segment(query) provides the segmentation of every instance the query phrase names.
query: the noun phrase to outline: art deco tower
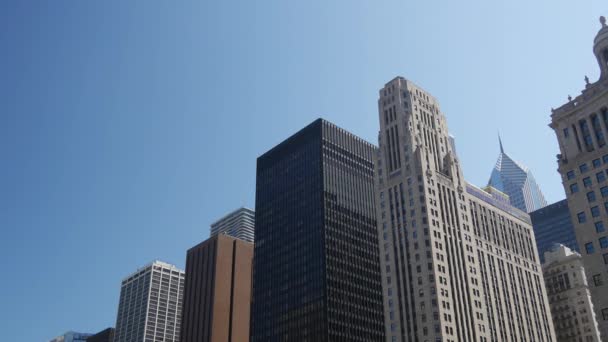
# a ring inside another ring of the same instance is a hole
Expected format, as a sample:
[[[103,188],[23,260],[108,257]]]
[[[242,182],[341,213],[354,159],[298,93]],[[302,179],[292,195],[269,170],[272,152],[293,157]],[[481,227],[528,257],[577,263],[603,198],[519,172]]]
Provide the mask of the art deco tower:
[[[575,98],[570,97],[567,103],[552,111],[550,127],[555,131],[561,152],[558,156],[558,167],[566,193],[576,236],[586,272],[596,314],[603,340],[608,340],[608,174],[608,149],[606,140],[608,136],[608,29],[605,18],[600,19],[602,27],[595,38],[593,50],[600,66],[600,78],[593,84],[586,78],[587,85],[581,94]]]
[[[532,228],[527,214],[511,206],[506,196],[495,189],[482,190],[465,182],[457,157],[450,142],[446,120],[433,96],[406,79],[397,76],[381,89],[378,104],[380,117],[379,149],[376,165],[376,196],[385,317],[386,341],[448,341],[556,341]]]
[[[499,156],[490,178],[489,185],[509,196],[510,203],[515,207],[528,213],[539,209],[548,205],[530,170],[525,166],[511,158],[504,150],[502,142],[499,137],[500,152]]]

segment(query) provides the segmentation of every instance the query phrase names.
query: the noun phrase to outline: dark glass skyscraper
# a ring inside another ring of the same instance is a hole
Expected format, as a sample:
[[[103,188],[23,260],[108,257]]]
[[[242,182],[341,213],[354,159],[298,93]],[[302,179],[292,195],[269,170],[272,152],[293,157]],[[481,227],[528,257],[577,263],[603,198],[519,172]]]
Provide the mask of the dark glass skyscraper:
[[[567,200],[565,199],[537,210],[530,213],[530,216],[535,234],[537,247],[540,259],[544,264],[544,253],[550,250],[553,245],[557,243],[562,244],[575,251],[579,251],[573,224],[572,223]]]
[[[304,341],[384,341],[382,293],[375,214],[373,172],[373,157],[376,152],[375,146],[324,120],[319,119],[258,158],[256,193],[256,241],[254,253],[254,272],[251,342]]]

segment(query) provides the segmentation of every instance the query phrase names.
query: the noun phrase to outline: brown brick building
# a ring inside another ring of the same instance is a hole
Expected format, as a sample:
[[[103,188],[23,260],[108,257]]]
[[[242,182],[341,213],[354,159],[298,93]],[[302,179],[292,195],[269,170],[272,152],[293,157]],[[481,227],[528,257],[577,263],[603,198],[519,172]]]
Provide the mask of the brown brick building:
[[[217,235],[188,250],[186,266],[186,279],[183,305],[181,339],[182,342],[247,342],[249,338],[250,312],[252,280],[252,270],[253,244],[224,235]]]

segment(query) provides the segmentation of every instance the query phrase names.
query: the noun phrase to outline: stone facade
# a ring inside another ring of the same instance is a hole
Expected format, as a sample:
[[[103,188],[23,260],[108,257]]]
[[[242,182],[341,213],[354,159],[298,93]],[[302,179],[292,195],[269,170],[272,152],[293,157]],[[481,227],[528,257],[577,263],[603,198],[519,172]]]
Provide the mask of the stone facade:
[[[559,143],[558,167],[566,193],[576,237],[583,260],[596,314],[603,339],[608,341],[608,168],[608,149],[607,145],[608,133],[608,27],[603,16],[601,22],[602,26],[594,41],[593,51],[597,58],[601,72],[599,80],[592,84],[586,77],[586,86],[580,95],[574,98],[569,96],[567,103],[552,111],[550,127],[554,129]]]
[[[545,262],[543,266],[543,271],[550,303],[554,325],[558,342],[601,342],[600,335],[594,312],[581,255],[558,243],[553,249],[544,253]]]
[[[520,341],[556,341],[530,219],[526,213],[510,205],[507,196],[492,188],[482,190],[465,182],[449,133],[446,120],[433,96],[406,79],[398,76],[381,89],[378,103],[380,118],[379,149],[376,162],[376,198],[384,297],[386,341]]]

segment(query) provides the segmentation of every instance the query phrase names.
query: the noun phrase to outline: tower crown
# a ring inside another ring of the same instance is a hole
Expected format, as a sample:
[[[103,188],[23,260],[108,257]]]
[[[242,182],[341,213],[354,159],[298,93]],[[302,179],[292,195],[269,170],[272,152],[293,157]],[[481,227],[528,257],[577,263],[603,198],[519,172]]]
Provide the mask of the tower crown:
[[[601,73],[600,78],[608,77],[608,26],[606,23],[606,18],[603,16],[600,17],[600,22],[602,26],[594,40],[594,54],[595,54],[599,64]]]

